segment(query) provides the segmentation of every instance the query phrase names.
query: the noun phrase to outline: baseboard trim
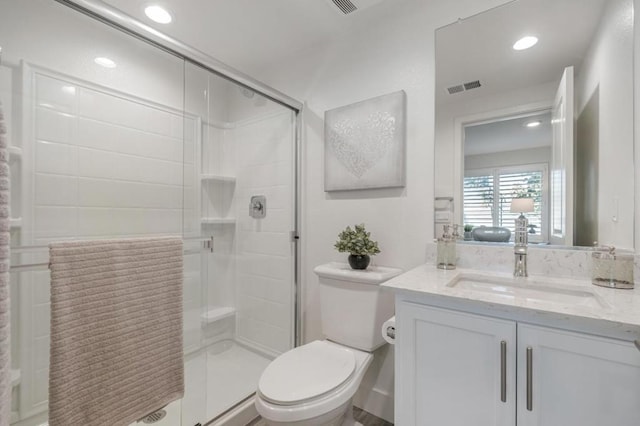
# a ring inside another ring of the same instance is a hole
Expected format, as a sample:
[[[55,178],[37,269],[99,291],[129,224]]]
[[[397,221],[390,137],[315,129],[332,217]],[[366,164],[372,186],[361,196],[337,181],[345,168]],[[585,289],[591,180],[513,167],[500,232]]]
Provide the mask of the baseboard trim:
[[[361,388],[354,397],[354,405],[363,410],[389,422],[394,424],[394,400],[393,396],[386,392],[376,388],[374,388],[364,396]]]

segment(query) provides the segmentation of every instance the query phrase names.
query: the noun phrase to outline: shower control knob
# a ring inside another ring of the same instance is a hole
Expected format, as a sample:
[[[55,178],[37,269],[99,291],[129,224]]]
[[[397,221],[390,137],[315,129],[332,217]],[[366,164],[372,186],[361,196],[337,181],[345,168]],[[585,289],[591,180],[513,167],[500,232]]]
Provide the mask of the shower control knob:
[[[262,195],[257,196],[252,196],[250,201],[249,210],[249,215],[253,218],[264,218],[266,215],[266,197]]]

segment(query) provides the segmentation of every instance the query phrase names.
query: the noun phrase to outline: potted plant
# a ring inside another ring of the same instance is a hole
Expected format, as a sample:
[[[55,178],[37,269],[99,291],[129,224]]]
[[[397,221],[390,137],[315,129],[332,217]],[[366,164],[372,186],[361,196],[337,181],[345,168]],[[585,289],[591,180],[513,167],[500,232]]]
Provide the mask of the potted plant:
[[[356,269],[363,270],[367,268],[370,262],[370,255],[377,255],[380,251],[377,242],[370,239],[370,232],[366,232],[364,224],[355,225],[355,231],[349,226],[339,234],[339,238],[334,247],[340,252],[349,252],[348,262],[352,269]]]
[[[465,224],[464,227],[464,239],[465,241],[469,241],[473,240],[472,232],[473,228],[473,225],[469,224]]]

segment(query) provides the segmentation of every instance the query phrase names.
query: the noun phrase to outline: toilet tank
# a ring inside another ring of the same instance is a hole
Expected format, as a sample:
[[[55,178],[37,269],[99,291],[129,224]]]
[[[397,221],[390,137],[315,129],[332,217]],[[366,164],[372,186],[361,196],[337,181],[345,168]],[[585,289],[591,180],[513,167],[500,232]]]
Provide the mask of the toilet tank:
[[[329,340],[351,347],[370,352],[381,346],[385,343],[381,333],[382,323],[394,315],[394,296],[392,292],[382,290],[380,284],[400,274],[402,270],[394,268],[371,266],[365,270],[352,270],[348,264],[334,262],[318,266],[313,270],[319,276],[320,292],[321,323],[323,332]]]

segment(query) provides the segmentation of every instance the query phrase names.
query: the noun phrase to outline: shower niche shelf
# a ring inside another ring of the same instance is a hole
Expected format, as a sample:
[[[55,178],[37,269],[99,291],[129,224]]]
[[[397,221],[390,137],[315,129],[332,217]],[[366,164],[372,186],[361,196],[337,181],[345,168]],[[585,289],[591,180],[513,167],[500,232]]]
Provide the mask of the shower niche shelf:
[[[8,153],[9,151],[10,158],[21,158],[22,156],[22,149],[18,147],[14,146],[9,146],[8,149]]]
[[[221,183],[231,184],[235,184],[236,180],[236,178],[232,176],[219,175],[213,174],[202,174],[200,179],[204,182]]]
[[[202,323],[206,324],[210,324],[225,318],[227,318],[235,315],[236,311],[235,307],[228,307],[214,306],[207,311],[201,314],[201,319]]]
[[[236,219],[234,218],[212,217],[203,217],[200,222],[204,225],[232,225],[236,223]]]

